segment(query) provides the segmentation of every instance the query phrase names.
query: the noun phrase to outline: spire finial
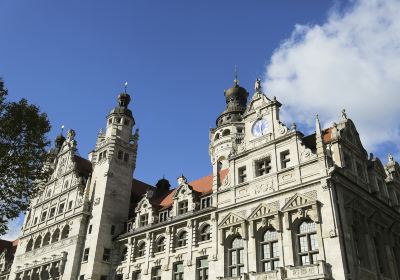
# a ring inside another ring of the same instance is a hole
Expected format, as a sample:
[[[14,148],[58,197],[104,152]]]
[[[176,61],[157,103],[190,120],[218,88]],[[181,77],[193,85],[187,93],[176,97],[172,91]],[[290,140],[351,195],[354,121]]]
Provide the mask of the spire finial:
[[[342,109],[342,121],[346,121],[348,119],[347,114],[345,109]]]
[[[124,92],[127,93],[127,89],[128,83],[129,82],[125,81],[124,86]]]
[[[238,76],[237,65],[235,65],[235,79],[234,80],[235,86],[237,86],[239,81],[238,80]]]
[[[66,126],[62,125],[61,126],[61,135],[63,135],[64,127]]]

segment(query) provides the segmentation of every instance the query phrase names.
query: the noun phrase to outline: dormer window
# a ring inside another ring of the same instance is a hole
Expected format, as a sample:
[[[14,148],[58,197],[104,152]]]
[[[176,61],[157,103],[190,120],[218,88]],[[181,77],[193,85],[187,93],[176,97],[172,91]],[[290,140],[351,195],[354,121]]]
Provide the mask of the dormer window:
[[[148,223],[148,214],[142,214],[144,215],[140,215],[140,219],[139,224],[141,226],[146,226]]]
[[[184,214],[188,212],[188,202],[186,199],[185,201],[179,202],[178,208],[178,212],[180,215]]]
[[[211,207],[212,203],[212,199],[211,196],[208,196],[201,199],[201,207],[202,209],[206,208]]]
[[[163,211],[159,213],[159,222],[163,222],[167,221],[168,217],[168,213],[169,215],[168,211]]]

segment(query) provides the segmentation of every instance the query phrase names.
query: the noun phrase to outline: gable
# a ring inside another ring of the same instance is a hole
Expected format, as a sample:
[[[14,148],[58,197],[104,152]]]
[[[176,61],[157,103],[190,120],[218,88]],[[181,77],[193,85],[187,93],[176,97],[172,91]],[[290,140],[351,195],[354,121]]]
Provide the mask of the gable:
[[[253,210],[253,211],[248,218],[248,220],[252,220],[274,215],[278,213],[278,209],[276,209],[272,207],[265,204],[261,204]]]
[[[293,209],[305,206],[311,205],[316,203],[316,200],[312,198],[302,194],[297,193],[288,200],[282,209],[282,211],[287,210]]]
[[[233,213],[229,213],[219,224],[218,226],[222,228],[231,226],[240,224],[246,221],[245,220],[245,219]]]

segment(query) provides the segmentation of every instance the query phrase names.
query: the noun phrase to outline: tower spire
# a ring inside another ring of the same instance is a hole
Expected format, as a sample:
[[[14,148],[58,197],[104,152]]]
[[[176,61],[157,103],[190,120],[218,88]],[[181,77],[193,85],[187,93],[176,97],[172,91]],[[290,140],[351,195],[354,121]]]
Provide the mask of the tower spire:
[[[239,81],[238,80],[238,76],[237,65],[235,65],[235,79],[234,80],[235,86],[237,86]]]

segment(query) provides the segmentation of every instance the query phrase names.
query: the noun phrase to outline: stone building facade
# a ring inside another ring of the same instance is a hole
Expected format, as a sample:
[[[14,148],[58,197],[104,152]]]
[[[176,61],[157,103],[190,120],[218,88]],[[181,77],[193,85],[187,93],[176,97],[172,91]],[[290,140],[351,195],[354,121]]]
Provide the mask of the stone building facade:
[[[44,185],[42,194],[33,200],[26,217],[9,279],[93,279],[97,280],[116,279],[156,280],[185,279],[205,280],[210,279],[250,280],[273,279],[400,279],[400,167],[390,155],[386,165],[372,155],[368,155],[361,143],[356,127],[343,110],[340,120],[328,128],[322,129],[317,116],[315,123],[315,133],[305,136],[294,125],[288,127],[280,121],[280,103],[262,92],[260,81],[256,81],[252,98],[236,79],[234,85],[225,91],[226,109],[217,117],[216,127],[211,129],[209,151],[213,173],[205,177],[189,182],[182,174],[178,179],[177,188],[172,188],[167,180],[161,179],[153,186],[132,178],[135,167],[138,144],[138,132],[132,133],[135,123],[132,113],[128,108],[130,97],[125,92],[118,96],[118,104],[107,117],[106,132],[100,131],[95,148],[87,160],[77,155],[74,131],[69,131],[67,137],[59,136],[51,152],[52,160],[49,165],[54,171],[50,181]]]

